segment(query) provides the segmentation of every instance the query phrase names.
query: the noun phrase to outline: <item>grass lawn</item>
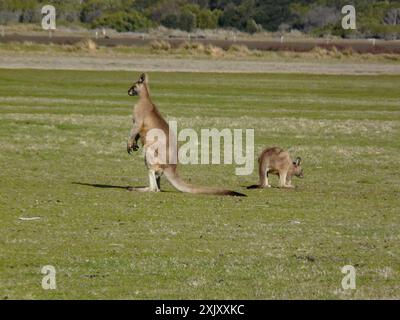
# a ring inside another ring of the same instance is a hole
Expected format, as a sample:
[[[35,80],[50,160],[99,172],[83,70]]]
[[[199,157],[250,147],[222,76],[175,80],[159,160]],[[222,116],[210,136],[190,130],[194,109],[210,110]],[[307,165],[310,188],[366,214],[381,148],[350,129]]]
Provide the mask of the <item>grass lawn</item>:
[[[130,72],[109,72],[10,70],[0,69],[0,299],[120,298],[124,299],[169,298],[215,299],[316,298],[320,299],[377,298],[400,298],[400,247],[399,243],[400,151],[400,76],[328,76],[318,75],[150,73],[150,83],[153,99],[165,117],[178,120],[178,128],[255,128],[256,153],[268,146],[280,146],[303,158],[304,180],[294,178],[295,190],[246,190],[245,186],[258,181],[256,168],[251,176],[235,176],[235,165],[180,165],[180,173],[185,180],[201,185],[223,186],[248,194],[247,198],[181,194],[162,179],[163,192],[155,194],[128,192],[125,187],[148,184],[147,175],[140,152],[130,156],[126,153],[126,139],[131,126],[132,106],[137,99],[127,96],[127,90],[138,74]],[[57,290],[42,290],[41,267],[52,264],[57,270]],[[357,290],[343,290],[341,267],[350,264],[357,269]],[[20,217],[40,217],[40,220],[24,221]],[[272,184],[277,186],[277,178],[272,177]]]

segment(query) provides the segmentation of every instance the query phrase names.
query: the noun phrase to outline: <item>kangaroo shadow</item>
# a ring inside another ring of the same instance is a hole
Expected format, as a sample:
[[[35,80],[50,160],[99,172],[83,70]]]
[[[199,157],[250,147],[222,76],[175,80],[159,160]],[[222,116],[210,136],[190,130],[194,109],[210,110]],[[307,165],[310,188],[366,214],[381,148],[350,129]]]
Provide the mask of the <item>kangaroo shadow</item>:
[[[289,190],[291,188],[280,188],[279,186],[275,185],[270,185],[272,186],[268,188],[262,187],[258,186],[260,185],[255,184],[255,185],[246,186],[242,185],[241,187],[249,190],[253,189],[254,191],[255,189],[260,190],[277,189],[285,189]],[[297,186],[296,185],[293,189],[297,188]]]
[[[134,187],[130,186],[109,185],[105,184],[87,183],[77,182],[72,182],[72,184],[78,185],[87,186],[105,189],[123,189],[129,191],[140,191],[140,189],[143,189],[147,187],[142,186],[138,186]],[[161,192],[169,192],[167,191],[161,190]]]
[[[85,186],[89,186],[98,188],[102,188],[106,189],[108,188],[117,189],[121,189],[130,190],[133,188],[130,186],[124,186],[112,185],[102,184],[88,183],[76,182],[72,182],[72,184],[80,185]]]

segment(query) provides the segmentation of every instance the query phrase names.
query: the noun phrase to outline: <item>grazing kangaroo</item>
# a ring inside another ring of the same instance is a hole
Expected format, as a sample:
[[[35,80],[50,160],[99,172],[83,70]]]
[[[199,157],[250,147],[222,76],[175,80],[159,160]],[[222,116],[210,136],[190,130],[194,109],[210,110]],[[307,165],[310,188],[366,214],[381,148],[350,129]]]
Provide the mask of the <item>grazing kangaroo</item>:
[[[150,96],[149,89],[148,78],[145,74],[141,74],[138,81],[134,83],[128,91],[128,96],[139,96],[139,100],[134,107],[134,122],[127,145],[127,150],[129,154],[133,151],[138,151],[138,147],[137,142],[140,138],[146,154],[145,163],[148,169],[149,177],[149,187],[141,188],[134,188],[131,190],[156,192],[160,191],[160,176],[164,173],[169,182],[177,189],[182,192],[198,194],[226,195],[233,196],[246,196],[243,194],[220,188],[202,187],[190,185],[182,180],[177,173],[177,164],[169,163],[169,155],[165,154],[169,147],[172,143],[169,139],[169,126],[156,107],[153,103]],[[161,130],[165,133],[166,140],[161,142],[165,146],[156,148],[154,139],[147,135],[151,129]],[[154,157],[148,157],[149,154],[159,154],[164,152],[164,157],[167,161],[161,162]],[[175,148],[174,153],[177,159],[177,148]]]
[[[301,158],[297,157],[295,161],[292,160],[288,152],[278,147],[272,147],[264,150],[261,154],[258,159],[259,165],[259,184],[250,186],[249,185],[248,189],[259,188],[267,188],[272,186],[269,185],[268,176],[269,173],[279,175],[279,187],[284,188],[294,188],[291,183],[292,176],[296,176],[300,178],[304,178],[303,170],[301,166]]]

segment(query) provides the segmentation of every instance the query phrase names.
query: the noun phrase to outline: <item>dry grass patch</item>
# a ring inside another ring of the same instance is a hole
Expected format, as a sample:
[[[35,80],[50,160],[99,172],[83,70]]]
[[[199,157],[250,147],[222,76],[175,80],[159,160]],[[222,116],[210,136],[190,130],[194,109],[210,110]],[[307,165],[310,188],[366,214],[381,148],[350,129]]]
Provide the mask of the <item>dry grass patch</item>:
[[[155,51],[169,51],[171,50],[171,46],[169,42],[162,40],[155,40],[150,43],[150,48]]]
[[[229,48],[228,52],[235,54],[235,55],[244,56],[250,55],[252,53],[247,46],[243,45],[234,44]]]

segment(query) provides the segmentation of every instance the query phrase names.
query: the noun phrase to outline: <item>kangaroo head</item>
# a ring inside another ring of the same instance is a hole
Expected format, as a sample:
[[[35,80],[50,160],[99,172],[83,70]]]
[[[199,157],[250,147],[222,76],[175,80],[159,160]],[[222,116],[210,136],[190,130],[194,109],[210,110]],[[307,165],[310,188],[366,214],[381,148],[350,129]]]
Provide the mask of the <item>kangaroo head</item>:
[[[294,175],[300,178],[304,178],[304,175],[303,170],[301,166],[301,158],[299,157],[298,156],[294,162],[293,160],[293,175]]]
[[[148,90],[147,86],[148,82],[148,78],[146,74],[144,73],[142,73],[137,81],[129,88],[128,93],[129,96],[140,96],[144,94],[148,95]]]

